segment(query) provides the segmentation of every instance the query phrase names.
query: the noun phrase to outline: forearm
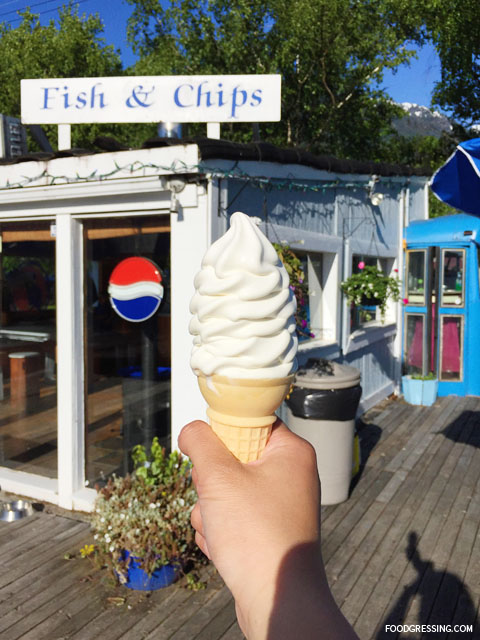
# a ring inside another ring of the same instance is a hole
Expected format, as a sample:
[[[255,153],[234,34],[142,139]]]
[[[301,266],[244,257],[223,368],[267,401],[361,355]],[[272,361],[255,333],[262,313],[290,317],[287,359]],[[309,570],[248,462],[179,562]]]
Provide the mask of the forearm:
[[[357,637],[337,606],[330,591],[323,566],[321,555],[316,544],[308,543],[295,547],[283,559],[273,584],[268,586],[250,602],[250,609],[240,619],[243,630],[249,640],[355,640]]]

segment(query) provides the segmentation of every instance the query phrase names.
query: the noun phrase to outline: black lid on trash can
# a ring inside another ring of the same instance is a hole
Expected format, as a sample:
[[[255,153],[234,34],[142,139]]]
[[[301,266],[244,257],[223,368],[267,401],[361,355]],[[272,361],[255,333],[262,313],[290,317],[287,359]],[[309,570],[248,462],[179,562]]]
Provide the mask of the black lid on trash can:
[[[334,421],[345,421],[355,419],[362,392],[360,384],[360,372],[353,367],[322,359],[310,359],[297,372],[293,388],[286,400],[287,405],[294,416],[300,418]]]
[[[298,369],[294,383],[298,387],[313,389],[343,389],[356,386],[360,384],[360,372],[354,367],[323,359],[319,359],[309,358],[307,363]]]

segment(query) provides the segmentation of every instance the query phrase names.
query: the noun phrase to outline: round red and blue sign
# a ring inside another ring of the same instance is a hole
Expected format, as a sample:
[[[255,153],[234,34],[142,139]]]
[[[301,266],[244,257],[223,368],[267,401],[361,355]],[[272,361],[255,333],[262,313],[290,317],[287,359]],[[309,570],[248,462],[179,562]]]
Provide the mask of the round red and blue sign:
[[[115,268],[110,276],[108,290],[111,304],[116,313],[124,319],[131,322],[141,322],[153,316],[158,309],[163,297],[164,292],[160,270],[157,265],[148,259],[140,257],[130,257],[120,262]]]

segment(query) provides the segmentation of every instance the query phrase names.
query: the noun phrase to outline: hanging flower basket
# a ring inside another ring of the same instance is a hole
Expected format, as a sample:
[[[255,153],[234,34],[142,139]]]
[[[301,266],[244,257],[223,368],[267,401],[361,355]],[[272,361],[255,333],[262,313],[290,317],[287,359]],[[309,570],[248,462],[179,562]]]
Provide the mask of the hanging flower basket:
[[[375,297],[369,298],[364,295],[361,299],[361,306],[369,307],[376,306],[380,306],[382,302],[383,301],[379,298]]]
[[[349,304],[357,306],[379,306],[382,322],[385,320],[386,307],[389,300],[398,301],[400,297],[400,282],[397,276],[388,276],[375,266],[366,265],[361,261],[358,266],[359,270],[344,281],[340,285],[343,292],[347,297]]]

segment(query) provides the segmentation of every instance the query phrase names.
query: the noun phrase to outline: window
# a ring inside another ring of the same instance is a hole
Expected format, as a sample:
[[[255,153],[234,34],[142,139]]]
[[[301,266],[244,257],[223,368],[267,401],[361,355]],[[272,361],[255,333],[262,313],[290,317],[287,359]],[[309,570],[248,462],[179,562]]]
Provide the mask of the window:
[[[425,356],[425,316],[422,314],[406,314],[405,321],[404,356],[405,369],[405,373],[409,375],[416,374],[423,375]]]
[[[410,305],[424,306],[425,304],[426,267],[426,262],[425,258],[426,254],[425,250],[407,251],[407,270],[406,297]]]
[[[462,380],[462,369],[463,355],[462,351],[463,341],[463,316],[441,315],[440,340],[440,355],[441,361],[440,380],[445,381],[458,381]]]
[[[373,298],[369,298],[365,297],[360,305],[352,304],[350,308],[350,330],[353,331],[371,322],[381,320],[380,310],[377,301]],[[393,275],[394,260],[389,258],[377,258],[377,257],[354,254],[352,258],[351,274],[360,273],[366,266],[375,266],[386,275]],[[386,321],[393,320],[392,313],[387,310]]]
[[[113,474],[122,475],[131,470],[131,450],[137,443],[148,447],[156,435],[162,445],[169,448],[171,427],[170,423],[171,365],[170,342],[170,237],[168,217],[137,217],[132,220],[123,218],[89,220],[84,222],[85,309],[86,415],[86,478],[91,486],[106,479]],[[109,281],[111,274],[120,261],[130,256],[142,256],[151,260],[160,268],[164,290],[164,296],[157,313],[144,322],[129,322],[114,311],[110,300]]]
[[[2,223],[0,233],[2,248],[0,259],[1,289],[0,340],[1,371],[3,375],[0,379],[0,416],[2,427],[0,431],[0,466],[50,478],[57,478],[57,397],[56,374],[56,259],[55,236],[50,222],[23,221],[16,223]]]
[[[331,342],[336,338],[337,303],[338,288],[337,281],[337,255],[332,253],[307,253],[295,252],[300,260],[305,277],[304,282],[307,294],[304,300],[304,320],[307,326],[299,328],[299,341],[303,342],[313,338]],[[305,330],[302,334],[301,328]]]
[[[459,250],[442,250],[442,273],[441,306],[458,307],[464,307],[464,285],[465,251],[461,249]]]

